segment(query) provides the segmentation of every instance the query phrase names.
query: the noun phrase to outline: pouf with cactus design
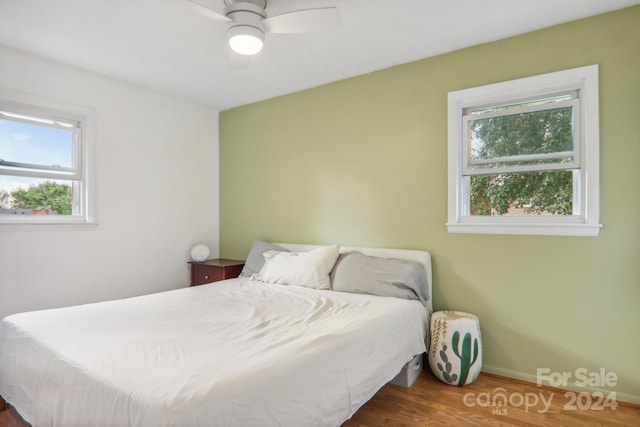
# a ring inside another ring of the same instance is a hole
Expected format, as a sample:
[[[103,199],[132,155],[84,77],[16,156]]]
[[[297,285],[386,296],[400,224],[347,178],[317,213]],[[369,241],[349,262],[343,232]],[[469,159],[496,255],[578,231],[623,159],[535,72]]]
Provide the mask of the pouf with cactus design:
[[[447,310],[433,313],[431,317],[431,344],[428,355],[429,364],[432,371],[441,381],[453,385],[464,385],[469,384],[476,380],[481,370],[482,360],[482,351],[479,319],[474,315],[464,312]]]

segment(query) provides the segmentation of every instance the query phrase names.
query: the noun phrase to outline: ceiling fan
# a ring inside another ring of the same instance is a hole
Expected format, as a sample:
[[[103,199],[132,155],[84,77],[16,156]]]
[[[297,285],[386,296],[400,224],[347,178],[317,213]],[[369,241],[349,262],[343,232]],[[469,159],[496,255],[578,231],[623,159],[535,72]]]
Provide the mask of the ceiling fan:
[[[228,23],[227,36],[229,45],[233,51],[241,55],[254,55],[260,52],[263,46],[266,33],[277,33],[284,34],[314,32],[339,26],[339,16],[338,9],[334,6],[325,6],[296,9],[274,14],[270,13],[271,0],[224,0],[225,8],[219,13],[215,5],[223,0],[175,0],[187,6],[191,10],[205,17]]]

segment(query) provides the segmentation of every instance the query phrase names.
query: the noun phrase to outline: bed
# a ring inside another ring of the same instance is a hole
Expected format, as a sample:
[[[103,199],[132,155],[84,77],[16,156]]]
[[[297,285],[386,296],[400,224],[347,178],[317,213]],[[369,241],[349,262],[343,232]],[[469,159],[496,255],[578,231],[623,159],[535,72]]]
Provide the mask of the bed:
[[[431,313],[431,260],[428,252],[409,250],[341,247],[328,275],[333,284],[360,279],[339,275],[348,259],[355,259],[356,269],[365,258],[409,262],[423,267],[426,280],[421,298],[370,295],[360,290],[341,291],[303,286],[289,286],[264,280],[257,273],[215,283],[114,301],[10,315],[0,322],[0,395],[29,423],[35,426],[273,426],[338,426],[348,419],[385,384],[397,376],[406,364],[427,350],[429,317]],[[273,259],[285,254],[297,262],[325,247],[293,244],[277,244],[284,251],[274,251]],[[259,273],[265,273],[269,259]]]

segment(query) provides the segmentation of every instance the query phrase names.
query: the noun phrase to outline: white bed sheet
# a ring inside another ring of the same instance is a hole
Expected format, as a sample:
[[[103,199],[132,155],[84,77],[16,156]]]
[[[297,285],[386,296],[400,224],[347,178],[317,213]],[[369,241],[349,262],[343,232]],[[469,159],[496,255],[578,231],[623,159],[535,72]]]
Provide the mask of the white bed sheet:
[[[0,393],[29,422],[36,426],[244,426],[337,426],[346,420],[415,355],[426,351],[424,339],[428,329],[427,312],[419,301],[317,290],[269,284],[241,278],[211,284],[122,300],[13,315],[0,322]]]

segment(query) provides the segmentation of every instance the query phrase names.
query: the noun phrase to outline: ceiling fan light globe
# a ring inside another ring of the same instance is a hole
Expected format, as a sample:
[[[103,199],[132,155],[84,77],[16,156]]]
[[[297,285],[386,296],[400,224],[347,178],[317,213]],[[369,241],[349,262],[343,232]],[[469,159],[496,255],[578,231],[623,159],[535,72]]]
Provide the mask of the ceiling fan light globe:
[[[250,26],[233,26],[228,31],[228,41],[232,50],[237,53],[243,55],[255,55],[261,51],[264,43],[264,34],[260,29]]]
[[[229,43],[233,51],[239,54],[244,55],[254,55],[260,52],[263,46],[263,42],[258,38],[254,36],[250,35],[238,35],[230,38]]]

